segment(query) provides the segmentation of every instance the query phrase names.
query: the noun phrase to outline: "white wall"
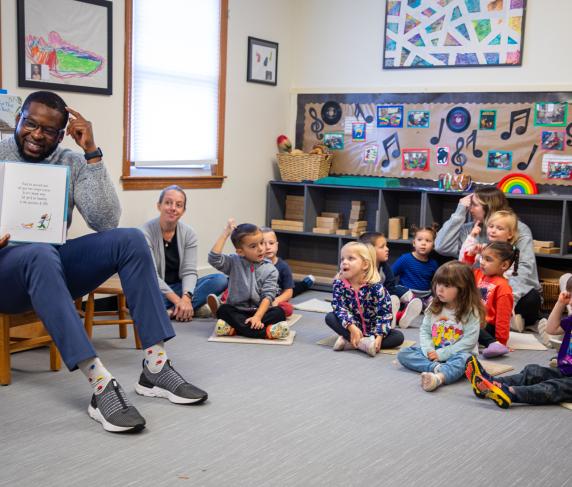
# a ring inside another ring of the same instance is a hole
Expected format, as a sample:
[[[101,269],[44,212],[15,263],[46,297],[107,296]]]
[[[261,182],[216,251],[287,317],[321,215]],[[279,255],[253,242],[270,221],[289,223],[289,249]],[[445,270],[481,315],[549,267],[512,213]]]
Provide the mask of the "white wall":
[[[569,43],[569,25],[572,18],[572,0],[528,0],[526,18],[523,63],[522,67],[386,70],[381,70],[382,60],[385,0],[297,0],[296,28],[297,32],[295,51],[297,55],[294,67],[293,90],[300,92],[344,93],[349,92],[394,92],[451,91],[572,90],[572,61],[566,50]]]
[[[195,228],[199,235],[199,266],[206,266],[206,254],[230,215],[240,220],[264,224],[267,181],[273,177],[273,161],[276,150],[275,142],[277,135],[286,132],[288,124],[290,82],[292,78],[292,48],[294,12],[289,8],[292,2],[280,0],[229,0],[229,10],[225,155],[225,174],[227,178],[221,190],[188,190],[189,206],[184,220]],[[138,226],[156,215],[155,203],[159,191],[123,191],[120,184],[123,128],[123,86],[124,0],[113,0],[114,45],[113,58],[113,96],[103,96],[64,92],[59,93],[70,106],[75,108],[93,123],[96,142],[105,153],[104,161],[117,187],[123,210],[121,226]],[[278,86],[274,87],[246,82],[247,39],[248,35],[279,42]],[[24,97],[34,90],[17,88],[16,21],[16,1],[1,0],[2,65],[3,87],[11,93]],[[71,238],[89,231],[76,211],[70,233]],[[65,145],[73,148],[75,143],[67,141]]]

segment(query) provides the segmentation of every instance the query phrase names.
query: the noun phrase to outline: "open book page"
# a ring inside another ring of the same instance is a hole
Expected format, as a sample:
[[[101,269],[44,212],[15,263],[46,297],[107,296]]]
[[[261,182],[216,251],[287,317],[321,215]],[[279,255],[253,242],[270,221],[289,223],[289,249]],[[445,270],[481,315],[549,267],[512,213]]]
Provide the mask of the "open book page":
[[[57,244],[63,244],[66,238],[67,228],[67,203],[69,180],[69,168],[64,166],[10,162],[0,163],[2,185],[0,186],[2,204],[0,210],[0,235],[10,234],[12,242],[33,242]]]

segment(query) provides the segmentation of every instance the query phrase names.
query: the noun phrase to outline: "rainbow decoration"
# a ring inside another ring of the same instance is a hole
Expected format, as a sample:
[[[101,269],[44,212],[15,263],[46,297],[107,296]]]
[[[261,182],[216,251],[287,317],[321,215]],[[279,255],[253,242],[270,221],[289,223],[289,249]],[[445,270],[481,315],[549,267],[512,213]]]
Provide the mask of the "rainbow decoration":
[[[512,173],[504,177],[497,183],[497,187],[505,193],[514,194],[523,194],[525,195],[538,194],[538,189],[534,180],[529,176],[517,173]]]

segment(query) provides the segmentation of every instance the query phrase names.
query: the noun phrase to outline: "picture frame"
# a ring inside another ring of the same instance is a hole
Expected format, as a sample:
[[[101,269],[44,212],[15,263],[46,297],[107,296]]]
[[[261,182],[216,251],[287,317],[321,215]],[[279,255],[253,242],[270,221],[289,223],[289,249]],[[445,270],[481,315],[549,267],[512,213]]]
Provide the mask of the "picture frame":
[[[536,102],[534,108],[534,125],[541,127],[565,127],[567,122],[568,102]]]
[[[325,132],[323,139],[323,144],[329,149],[333,151],[336,150],[343,150],[345,145],[344,142],[344,132]]]
[[[426,110],[411,110],[407,112],[407,128],[430,128],[430,111]]]
[[[565,130],[543,130],[541,134],[541,149],[547,151],[564,151],[565,147],[566,138],[566,134]]]
[[[407,148],[402,150],[402,171],[429,171],[430,153],[430,149],[420,148]]]
[[[112,2],[107,0],[76,0],[64,2],[57,0],[17,0],[18,78],[18,86],[24,87],[108,95],[112,95]]]
[[[383,52],[382,69],[399,69],[521,66],[524,37],[526,10],[526,0],[426,0],[387,0],[385,8],[385,26],[383,34]]]
[[[402,105],[377,105],[376,112],[377,128],[402,128],[403,126],[404,110]]]
[[[248,36],[247,65],[247,82],[257,83],[275,86],[277,85],[278,49],[278,43],[270,41],[264,40]]]
[[[512,169],[513,160],[513,156],[512,151],[496,150],[488,151],[487,158],[487,169],[492,170],[504,170],[508,171]]]

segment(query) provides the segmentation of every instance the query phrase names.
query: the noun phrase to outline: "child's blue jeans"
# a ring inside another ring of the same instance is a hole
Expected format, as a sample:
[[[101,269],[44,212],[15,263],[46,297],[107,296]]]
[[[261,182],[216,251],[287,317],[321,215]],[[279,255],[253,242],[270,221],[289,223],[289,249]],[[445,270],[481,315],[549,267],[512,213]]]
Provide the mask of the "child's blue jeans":
[[[397,356],[398,361],[405,367],[418,372],[441,372],[445,377],[445,383],[449,384],[458,380],[464,375],[466,359],[471,355],[465,352],[461,352],[454,354],[445,362],[431,361],[424,355],[420,347],[407,347],[399,352]],[[434,369],[438,367],[437,371]]]

